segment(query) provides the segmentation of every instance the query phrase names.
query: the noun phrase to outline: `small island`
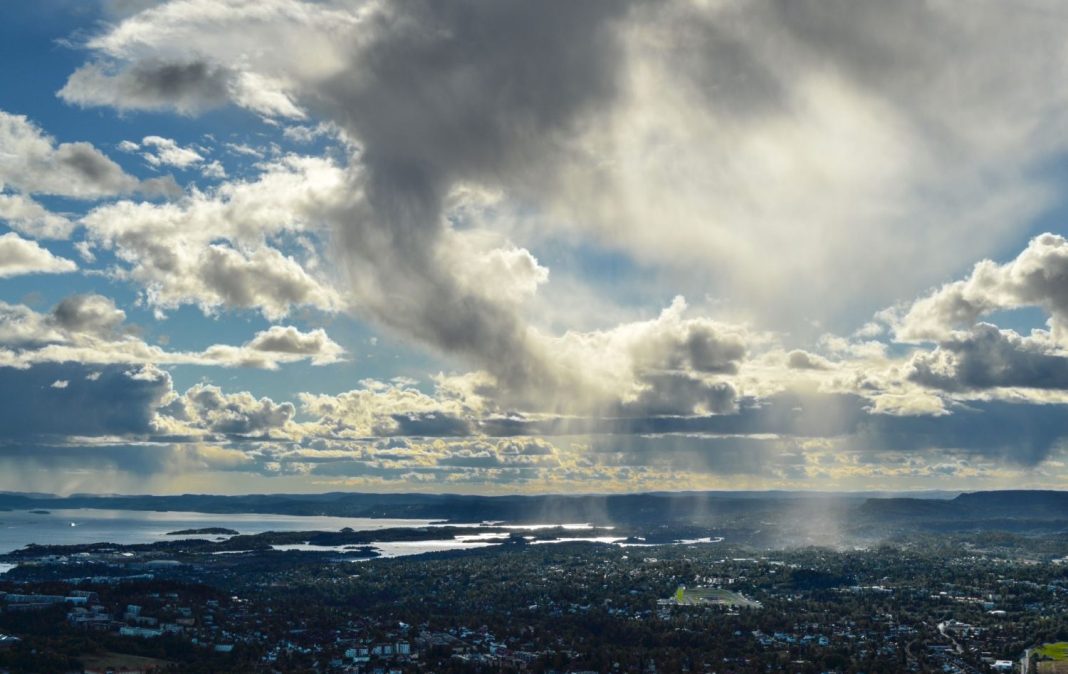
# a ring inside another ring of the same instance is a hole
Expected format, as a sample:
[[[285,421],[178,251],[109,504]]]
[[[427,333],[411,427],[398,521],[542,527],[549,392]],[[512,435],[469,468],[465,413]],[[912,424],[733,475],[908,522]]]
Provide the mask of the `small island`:
[[[216,527],[189,529],[169,532],[165,535],[172,536],[207,535],[239,535],[238,531],[226,528]]]
[[[29,511],[30,514],[43,515],[49,515],[52,513],[48,510],[39,509],[35,509]]]

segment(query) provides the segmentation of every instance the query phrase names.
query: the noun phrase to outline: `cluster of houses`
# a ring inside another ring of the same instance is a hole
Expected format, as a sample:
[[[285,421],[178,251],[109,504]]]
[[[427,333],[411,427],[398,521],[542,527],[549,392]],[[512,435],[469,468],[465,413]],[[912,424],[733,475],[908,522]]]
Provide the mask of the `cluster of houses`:
[[[97,592],[85,590],[72,590],[65,595],[0,593],[0,600],[4,612],[36,611],[64,604],[69,608],[66,617],[68,625],[86,630],[116,633],[122,636],[146,639],[159,637],[168,634],[190,636],[190,642],[212,647],[216,652],[229,652],[234,646],[216,638],[203,641],[205,636],[220,637],[220,630],[214,624],[212,609],[218,609],[218,601],[210,600],[206,602],[206,611],[197,619],[192,608],[184,606],[167,607],[169,616],[166,620],[144,613],[141,606],[130,604],[120,614],[111,612],[101,603]],[[13,637],[7,637],[6,644],[0,634],[0,647],[7,647],[19,641]]]

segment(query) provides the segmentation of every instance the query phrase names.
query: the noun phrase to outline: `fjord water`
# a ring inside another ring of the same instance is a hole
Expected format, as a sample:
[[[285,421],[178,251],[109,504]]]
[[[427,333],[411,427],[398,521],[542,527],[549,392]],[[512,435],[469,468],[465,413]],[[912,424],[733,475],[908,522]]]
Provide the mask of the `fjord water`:
[[[46,511],[0,511],[0,555],[31,545],[70,545],[96,543],[137,544],[186,538],[219,539],[217,535],[208,534],[173,536],[166,535],[173,531],[214,527],[234,530],[242,534],[254,534],[269,531],[337,531],[346,527],[359,531],[437,526],[432,520],[265,514],[221,514],[175,511],[148,511],[93,509],[57,509]],[[378,542],[370,544],[382,557],[408,556],[429,552],[470,549],[500,544],[510,535],[506,533],[477,533],[448,538],[413,541]],[[572,536],[534,541],[539,544],[573,541],[587,541],[625,545],[621,536],[589,536],[582,533],[592,525],[583,524],[539,524],[505,525],[519,533],[557,526],[575,532]],[[314,546],[306,544],[273,545],[276,550],[295,550],[344,552],[353,546]],[[715,542],[719,540],[701,539],[681,543]],[[10,565],[0,564],[0,575],[10,569]]]
[[[373,530],[396,527],[418,527],[432,524],[429,520],[355,518],[344,517],[261,514],[212,514],[208,513],[83,509],[57,509],[42,513],[17,510],[0,512],[0,554],[8,553],[30,544],[49,545],[64,545],[96,543],[136,544],[183,538],[165,535],[172,531],[213,527],[232,529],[245,535],[271,531],[302,531],[317,530],[336,531],[346,527],[356,530]],[[184,538],[214,538],[210,536],[201,535]]]

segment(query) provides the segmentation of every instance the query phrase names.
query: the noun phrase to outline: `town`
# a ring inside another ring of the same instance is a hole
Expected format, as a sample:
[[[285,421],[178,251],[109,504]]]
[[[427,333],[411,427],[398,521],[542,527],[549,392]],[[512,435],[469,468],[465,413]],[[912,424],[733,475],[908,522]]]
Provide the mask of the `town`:
[[[195,543],[130,546],[30,546],[0,581],[0,672],[182,671],[187,672],[581,672],[1029,672],[1057,671],[1042,646],[1068,640],[1068,537],[988,533],[908,536],[859,550],[809,547],[775,550],[732,545],[728,541],[665,545],[628,545],[574,542],[541,545],[511,541],[481,549],[383,559],[352,558],[337,553],[272,550],[204,552]]]

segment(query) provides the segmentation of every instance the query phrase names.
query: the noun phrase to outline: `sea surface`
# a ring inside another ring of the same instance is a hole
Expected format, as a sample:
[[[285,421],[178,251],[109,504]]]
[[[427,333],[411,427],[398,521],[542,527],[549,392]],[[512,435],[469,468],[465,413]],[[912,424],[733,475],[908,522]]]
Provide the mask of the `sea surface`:
[[[362,518],[260,514],[220,514],[170,511],[164,512],[148,511],[87,509],[56,509],[38,512],[21,510],[0,511],[0,554],[8,553],[30,544],[59,545],[98,543],[137,544],[185,538],[205,538],[219,540],[225,537],[212,535],[168,536],[173,531],[214,527],[230,529],[243,534],[254,534],[269,531],[336,531],[346,527],[359,531],[383,529],[434,526],[441,523],[431,520]],[[395,557],[442,551],[480,548],[499,544],[509,537],[509,533],[479,533],[432,540],[370,543],[384,557]],[[561,527],[569,532],[560,538],[532,541],[539,544],[572,541],[585,541],[615,544],[627,547],[644,545],[624,542],[623,537],[582,535],[593,526],[585,523],[504,525],[508,529],[520,534],[550,527]],[[274,545],[277,550],[302,550],[324,552],[343,552],[357,546],[314,546],[306,544]],[[717,543],[722,538],[678,541],[682,544]],[[14,566],[0,563],[0,575]],[[217,554],[240,554],[240,550]]]
[[[355,530],[371,530],[399,527],[420,527],[430,525],[431,520],[353,518],[343,517],[258,514],[225,514],[87,509],[55,509],[43,514],[20,510],[0,511],[0,554],[8,553],[30,544],[61,545],[96,543],[137,544],[184,538],[217,538],[213,536],[166,536],[171,531],[217,527],[231,529],[243,534],[252,534],[270,531],[337,531],[345,527]]]

